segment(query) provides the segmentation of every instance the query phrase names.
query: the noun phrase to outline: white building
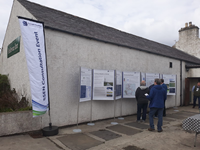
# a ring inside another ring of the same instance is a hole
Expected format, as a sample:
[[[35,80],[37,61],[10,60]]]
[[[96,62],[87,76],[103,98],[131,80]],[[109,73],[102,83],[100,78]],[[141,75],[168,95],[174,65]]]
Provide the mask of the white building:
[[[183,51],[198,58],[200,58],[200,43],[199,32],[199,28],[190,22],[189,21],[189,26],[188,23],[185,23],[185,27],[180,29],[179,32],[179,39],[175,44],[173,47]],[[192,101],[193,97],[193,94],[191,90],[193,86],[197,84],[198,81],[200,81],[200,65],[196,65],[188,63],[186,66],[186,69],[189,70],[188,78],[186,82],[186,89],[185,96],[188,101],[186,104],[194,102]]]
[[[127,33],[75,16],[24,0],[14,0],[12,9],[3,44],[3,48],[0,58],[0,74],[9,74],[9,78],[13,89],[14,88],[19,92],[26,93],[30,98],[30,88],[28,72],[22,38],[20,41],[20,51],[12,56],[8,57],[8,45],[17,38],[21,36],[18,18],[17,16],[28,18],[44,22],[45,28],[47,59],[49,82],[51,112],[51,116],[53,125],[62,126],[76,124],[77,116],[77,106],[79,97],[78,93],[79,81],[79,66],[95,69],[108,69],[124,71],[135,71],[147,73],[173,74],[177,75],[177,96],[168,96],[166,104],[167,108],[183,104],[183,96],[185,79],[191,73],[186,71],[185,64],[200,65],[200,59],[174,48],[140,37]],[[93,101],[93,120],[112,118],[114,110],[113,101]],[[137,104],[135,99],[123,99],[123,110],[122,115],[128,115],[136,113]],[[80,103],[79,122],[88,122],[90,119],[90,102]],[[41,117],[42,127],[48,125],[48,115],[46,114]],[[116,109],[116,116],[120,115],[121,102],[117,100]]]

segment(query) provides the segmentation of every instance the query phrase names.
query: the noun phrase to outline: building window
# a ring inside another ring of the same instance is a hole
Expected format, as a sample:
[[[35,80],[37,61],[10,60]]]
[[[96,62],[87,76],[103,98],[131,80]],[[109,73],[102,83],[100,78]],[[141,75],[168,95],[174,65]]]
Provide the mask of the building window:
[[[169,63],[169,68],[172,68],[172,62]]]

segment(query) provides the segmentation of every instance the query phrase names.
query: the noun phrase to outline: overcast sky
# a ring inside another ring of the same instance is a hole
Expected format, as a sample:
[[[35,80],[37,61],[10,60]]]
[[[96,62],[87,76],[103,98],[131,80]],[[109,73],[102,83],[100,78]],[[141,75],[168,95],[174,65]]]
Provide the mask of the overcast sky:
[[[30,0],[30,1],[68,13],[96,22],[130,33],[135,35],[155,41],[166,45],[173,46],[178,39],[178,30],[183,27],[184,27],[186,22],[191,22],[200,28],[200,0]],[[13,0],[0,0],[0,47],[2,47],[3,39],[5,35],[10,13],[12,6]]]

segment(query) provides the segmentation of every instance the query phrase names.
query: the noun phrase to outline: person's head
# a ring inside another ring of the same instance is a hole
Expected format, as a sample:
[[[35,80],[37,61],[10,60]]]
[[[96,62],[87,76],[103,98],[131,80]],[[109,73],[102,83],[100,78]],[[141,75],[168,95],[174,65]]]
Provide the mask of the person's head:
[[[197,86],[200,86],[200,82],[199,83],[198,81]]]
[[[145,86],[146,84],[146,83],[143,79],[140,84],[141,86]]]
[[[154,81],[154,85],[160,85],[161,84],[161,80],[158,78],[157,77]]]
[[[159,79],[161,80],[161,84],[165,83],[164,82],[164,79]]]

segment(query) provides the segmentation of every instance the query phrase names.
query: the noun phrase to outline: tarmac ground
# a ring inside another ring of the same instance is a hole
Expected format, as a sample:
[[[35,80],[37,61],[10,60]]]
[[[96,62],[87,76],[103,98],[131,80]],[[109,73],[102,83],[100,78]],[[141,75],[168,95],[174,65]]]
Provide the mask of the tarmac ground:
[[[43,137],[41,131],[36,131],[15,135],[0,137],[0,150],[87,150],[152,150],[200,150],[200,134],[197,136],[196,147],[194,147],[195,132],[189,131],[185,131],[182,127],[182,121],[189,117],[199,113],[198,108],[192,108],[192,106],[186,106],[182,107],[172,108],[166,110],[167,116],[163,118],[163,132],[157,132],[156,123],[157,125],[157,118],[154,119],[155,131],[148,131],[149,125],[148,119],[148,115],[145,123],[136,123],[136,115],[127,116],[123,116],[124,120],[116,119],[118,118],[96,121],[94,126],[90,126],[86,124],[81,124],[77,126],[64,127],[59,129],[59,134],[55,136]],[[75,129],[81,129],[83,132],[76,133],[72,131]],[[110,122],[119,124],[114,125]]]

